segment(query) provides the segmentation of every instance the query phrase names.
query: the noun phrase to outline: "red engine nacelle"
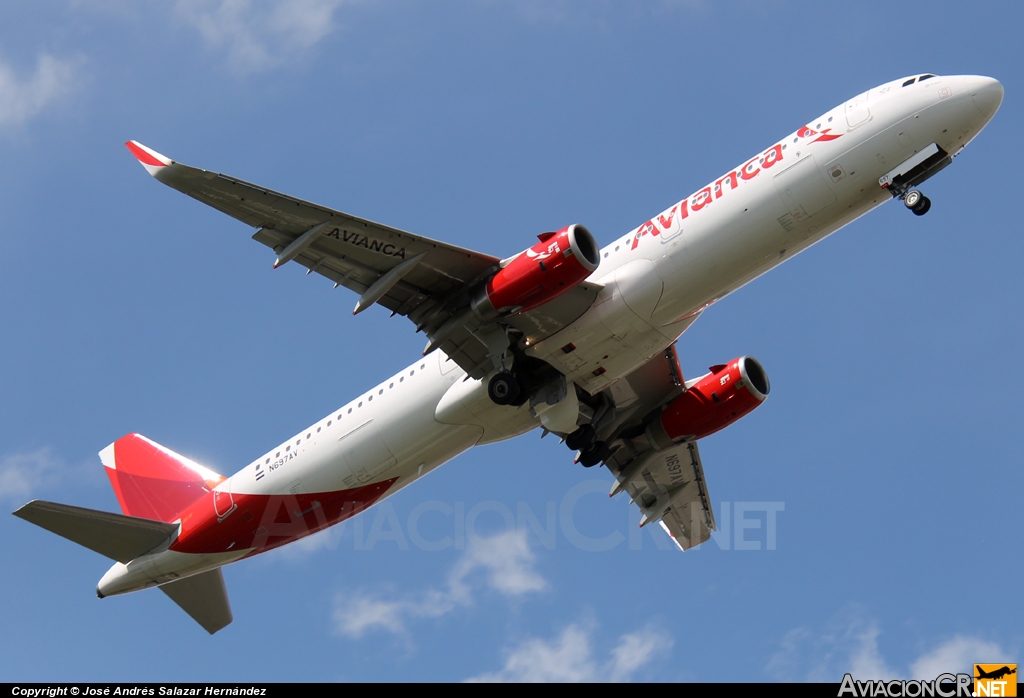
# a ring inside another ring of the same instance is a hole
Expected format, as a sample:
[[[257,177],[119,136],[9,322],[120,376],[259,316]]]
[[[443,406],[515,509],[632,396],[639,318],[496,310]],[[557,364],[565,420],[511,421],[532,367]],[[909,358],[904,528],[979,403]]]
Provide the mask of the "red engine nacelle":
[[[597,269],[600,261],[600,249],[591,233],[583,225],[573,224],[554,233],[539,235],[541,241],[516,257],[499,271],[473,299],[473,309],[481,318],[489,319],[501,314],[512,314],[536,308],[572,289]]]
[[[646,430],[648,437],[657,448],[662,449],[680,441],[698,439],[716,432],[733,423],[760,405],[766,398],[770,390],[770,385],[763,367],[752,357],[744,356],[725,364],[711,367],[709,374],[701,378],[685,392],[672,400]]]

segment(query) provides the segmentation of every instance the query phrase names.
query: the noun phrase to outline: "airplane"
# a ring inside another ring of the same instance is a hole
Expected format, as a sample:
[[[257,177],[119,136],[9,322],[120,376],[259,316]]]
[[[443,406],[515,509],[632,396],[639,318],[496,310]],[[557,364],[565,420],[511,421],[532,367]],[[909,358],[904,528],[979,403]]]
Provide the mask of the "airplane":
[[[944,168],[980,133],[1002,104],[1003,85],[989,77],[922,74],[898,79],[861,93],[819,116],[602,248],[583,224],[539,234],[539,242],[506,259],[446,244],[289,196],[226,175],[186,166],[134,140],[125,145],[153,178],[256,229],[252,238],[275,251],[274,268],[293,263],[357,293],[354,315],[376,305],[409,319],[428,339],[421,358],[267,452],[227,478],[137,433],[125,435],[99,452],[123,515],[35,500],[13,514],[114,560],[95,590],[100,598],[157,586],[212,635],[233,620],[220,567],[287,544],[346,520],[412,483],[472,446],[505,440],[539,428],[562,439],[584,468],[602,464],[616,478],[609,495],[624,493],[642,510],[641,527],[657,521],[682,551],[706,542],[716,526],[697,443],[759,407],[771,390],[766,370],[750,355],[715,365],[704,375],[686,380],[680,368],[675,341],[715,302],[891,199],[899,199],[914,215],[925,215],[932,203],[917,187]]]
[[[1003,678],[1006,676],[1016,673],[1016,666],[1012,669],[1008,666],[1005,665],[990,672],[986,672],[976,665],[976,679],[989,679],[998,680]]]

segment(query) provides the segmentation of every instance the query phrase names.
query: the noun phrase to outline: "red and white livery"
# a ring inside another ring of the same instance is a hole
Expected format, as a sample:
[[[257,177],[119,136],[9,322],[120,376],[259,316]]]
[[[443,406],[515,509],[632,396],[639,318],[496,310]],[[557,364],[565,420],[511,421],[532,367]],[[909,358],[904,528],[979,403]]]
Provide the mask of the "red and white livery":
[[[540,427],[563,438],[583,466],[604,465],[617,478],[610,494],[625,492],[643,512],[641,526],[658,520],[683,551],[708,539],[716,526],[696,441],[740,419],[763,402],[771,389],[765,370],[750,356],[713,366],[708,374],[687,382],[680,371],[674,342],[714,302],[892,198],[921,216],[932,204],[916,187],[949,164],[994,116],[1004,96],[1000,83],[988,77],[924,75],[899,79],[869,90],[824,113],[603,248],[583,225],[568,225],[507,260],[431,240],[216,173],[184,165],[132,140],[126,146],[154,178],[253,227],[253,238],[275,251],[274,266],[298,264],[358,294],[355,313],[377,304],[410,320],[427,338],[424,356],[226,478],[136,433],[122,437],[99,453],[123,511],[122,515],[39,501],[29,502],[14,514],[115,560],[96,588],[100,598],[157,586],[212,634],[232,621],[220,566],[287,544],[346,519],[408,485],[473,445],[501,441]]]

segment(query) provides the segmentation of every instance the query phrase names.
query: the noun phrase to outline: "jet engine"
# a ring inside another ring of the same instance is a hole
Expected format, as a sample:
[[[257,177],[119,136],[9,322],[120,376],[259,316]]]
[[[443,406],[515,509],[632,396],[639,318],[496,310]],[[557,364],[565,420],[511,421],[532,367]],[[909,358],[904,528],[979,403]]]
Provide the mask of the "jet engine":
[[[573,224],[553,233],[545,233],[539,236],[540,242],[512,259],[476,293],[472,303],[473,312],[482,320],[489,320],[501,315],[513,314],[533,309],[553,300],[576,286],[597,269],[600,261],[600,248],[591,233],[583,225]]]
[[[683,393],[667,404],[659,416],[646,427],[648,439],[659,449],[667,448],[674,443],[699,439],[716,432],[733,423],[760,405],[766,398],[770,390],[770,385],[763,367],[752,357],[744,356],[725,364],[713,366],[708,374],[698,379]]]

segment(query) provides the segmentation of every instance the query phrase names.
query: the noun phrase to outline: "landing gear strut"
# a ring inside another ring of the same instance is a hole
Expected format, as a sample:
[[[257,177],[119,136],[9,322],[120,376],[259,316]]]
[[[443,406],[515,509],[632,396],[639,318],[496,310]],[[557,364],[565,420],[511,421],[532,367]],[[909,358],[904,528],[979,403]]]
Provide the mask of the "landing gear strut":
[[[928,212],[931,206],[931,202],[929,198],[924,195],[918,189],[912,189],[905,194],[904,199],[904,205],[916,215],[921,216]]]

